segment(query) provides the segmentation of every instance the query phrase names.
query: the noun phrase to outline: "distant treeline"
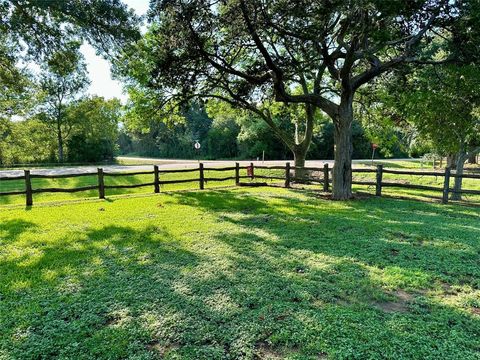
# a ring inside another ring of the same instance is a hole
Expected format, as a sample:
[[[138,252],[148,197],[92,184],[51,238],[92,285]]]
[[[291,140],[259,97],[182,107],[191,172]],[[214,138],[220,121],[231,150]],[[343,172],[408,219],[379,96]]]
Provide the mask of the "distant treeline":
[[[145,130],[130,130],[125,128],[120,131],[118,143],[119,147],[119,153],[123,155],[129,154],[152,157],[194,159],[198,157],[205,159],[251,159],[262,158],[264,153],[266,159],[292,159],[292,153],[283,142],[279,141],[265,122],[259,119],[246,121],[242,118],[233,116],[209,117],[206,110],[201,106],[193,104],[185,113],[183,122],[172,125],[157,121],[150,122]],[[306,159],[333,159],[334,144],[333,139],[334,126],[332,122],[325,120],[316,125],[311,146]],[[371,141],[363,127],[359,121],[353,121],[353,158],[371,158],[372,154]],[[384,149],[376,154],[376,157],[392,156],[397,157],[404,157],[408,156],[405,146],[399,140],[389,145],[388,149]],[[198,140],[202,148],[197,152],[194,148],[194,143]]]
[[[278,140],[266,123],[260,119],[237,116],[235,112],[219,112],[210,117],[203,105],[192,104],[184,111],[181,122],[171,123],[154,119],[146,127],[128,127],[129,122],[118,100],[107,100],[96,96],[82,98],[66,106],[63,127],[65,140],[63,144],[64,163],[91,163],[114,160],[115,155],[133,154],[143,156],[164,158],[205,159],[258,159],[264,155],[266,159],[292,159],[292,153],[283,142]],[[59,163],[57,135],[51,124],[45,121],[38,115],[20,120],[0,119],[0,165],[55,163]],[[319,118],[315,127],[312,144],[306,159],[333,159],[333,138],[334,126],[332,122]],[[370,136],[359,121],[353,121],[353,158],[371,158],[372,150]],[[385,156],[406,157],[408,146],[398,138],[385,144],[376,154],[376,158]],[[287,130],[294,125],[287,121],[280,124]],[[196,152],[193,144],[198,140],[202,148]]]
[[[63,161],[69,163],[92,163],[107,160],[112,161],[118,149],[117,143],[119,132],[118,128],[120,119],[121,104],[118,100],[104,100],[102,97],[86,97],[68,105],[65,109],[65,120],[62,126],[64,133],[63,151],[65,155]],[[9,166],[17,164],[59,163],[58,152],[58,136],[52,124],[43,120],[41,116],[38,115],[15,121],[10,119],[0,118],[0,165]]]

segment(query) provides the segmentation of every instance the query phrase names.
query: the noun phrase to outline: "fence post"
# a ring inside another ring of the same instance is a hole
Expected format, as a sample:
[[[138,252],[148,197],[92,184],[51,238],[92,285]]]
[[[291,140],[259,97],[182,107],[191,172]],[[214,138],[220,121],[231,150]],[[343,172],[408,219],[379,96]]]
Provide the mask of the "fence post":
[[[26,206],[32,206],[33,204],[33,198],[31,181],[30,174],[30,170],[24,170],[25,183],[26,199]]]
[[[154,191],[155,193],[159,193],[160,191],[160,183],[159,185],[160,178],[159,169],[158,165],[154,165]]]
[[[203,190],[204,188],[204,167],[203,163],[199,163],[199,184],[200,190]]]
[[[450,183],[450,179],[451,171],[450,167],[446,167],[445,169],[444,182],[443,193],[442,202],[443,204],[447,204],[448,202],[449,191]]]
[[[235,185],[238,186],[240,182],[239,168],[239,164],[237,161],[235,164]]]
[[[254,166],[253,162],[250,163],[251,171],[251,178],[253,181],[254,177]]]
[[[290,162],[288,162],[286,163],[285,174],[285,188],[289,188],[290,186],[290,171],[291,167],[290,166]]]
[[[383,169],[383,165],[379,164],[381,165],[377,165],[376,178],[376,196],[381,196],[382,191],[382,187]]]
[[[329,166],[327,162],[326,164],[324,164],[323,174],[324,178],[323,189],[324,192],[328,192],[329,190]]]
[[[105,194],[104,175],[103,170],[102,168],[98,168],[97,170],[98,174],[98,183],[99,199],[103,199],[105,198]]]

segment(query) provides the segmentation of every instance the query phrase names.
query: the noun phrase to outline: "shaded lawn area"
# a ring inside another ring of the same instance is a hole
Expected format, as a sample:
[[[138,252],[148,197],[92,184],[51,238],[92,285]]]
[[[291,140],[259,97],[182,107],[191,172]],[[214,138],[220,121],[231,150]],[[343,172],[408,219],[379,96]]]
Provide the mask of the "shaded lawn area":
[[[68,358],[81,359],[148,359],[152,358],[191,359],[353,359],[393,358],[398,359],[479,359],[480,352],[480,209],[380,198],[343,202],[325,201],[314,192],[267,188],[181,193],[70,204],[37,206],[27,211],[19,208],[0,209],[0,359]]]

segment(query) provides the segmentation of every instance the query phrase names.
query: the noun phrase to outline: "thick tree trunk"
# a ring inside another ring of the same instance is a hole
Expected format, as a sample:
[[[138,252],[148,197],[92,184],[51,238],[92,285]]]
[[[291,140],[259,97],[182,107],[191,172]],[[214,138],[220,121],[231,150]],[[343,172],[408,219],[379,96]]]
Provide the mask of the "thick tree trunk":
[[[302,180],[306,178],[306,173],[307,173],[303,168],[305,167],[306,151],[300,147],[293,149],[294,158],[295,174],[295,179]]]
[[[452,200],[461,200],[461,193],[458,192],[461,191],[462,187],[462,177],[455,177],[453,191],[451,197]],[[466,154],[462,151],[457,155],[456,168],[456,175],[463,175],[464,171],[464,165],[466,158]]]
[[[451,154],[447,156],[447,167],[450,167],[451,169],[455,169],[456,165],[457,158],[457,154]]]
[[[351,127],[353,119],[353,112],[352,101],[347,101],[340,104],[338,117],[334,123],[335,126],[334,137],[335,146],[334,151],[334,165],[332,183],[332,187],[333,199],[338,200],[344,200],[352,197],[352,155],[353,151],[352,140],[352,131]]]

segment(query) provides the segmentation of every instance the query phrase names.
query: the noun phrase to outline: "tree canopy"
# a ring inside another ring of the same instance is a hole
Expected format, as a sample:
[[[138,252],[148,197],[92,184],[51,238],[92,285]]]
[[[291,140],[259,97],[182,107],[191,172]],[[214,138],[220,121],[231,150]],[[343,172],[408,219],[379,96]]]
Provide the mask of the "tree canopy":
[[[124,63],[118,68],[141,86],[156,90],[160,106],[172,102],[180,102],[193,98],[215,98],[255,113],[267,122],[277,136],[293,150],[297,144],[272,121],[269,109],[272,103],[303,104],[307,116],[303,124],[307,134],[311,131],[314,111],[319,108],[333,120],[335,127],[335,170],[333,184],[335,198],[346,198],[351,196],[351,126],[353,119],[353,101],[356,90],[380,75],[408,64],[414,66],[452,61],[457,54],[453,49],[465,34],[465,25],[470,3],[444,0],[407,2],[379,1],[278,1],[236,0],[220,2],[208,0],[174,0],[170,1],[152,1],[149,14],[151,25],[147,34],[128,54]],[[437,32],[449,39],[439,47],[431,41]]]
[[[373,102],[377,117],[383,117],[384,121],[375,120],[385,128],[389,124],[398,123],[404,128],[412,127],[416,130],[418,138],[429,141],[433,151],[442,157],[447,156],[457,161],[453,164],[448,164],[455,167],[458,175],[463,172],[463,165],[467,158],[480,152],[480,95],[478,91],[480,84],[480,71],[476,64],[446,64],[436,67],[429,66],[401,76],[392,77],[375,89],[371,88],[372,92],[370,96]],[[458,195],[461,188],[461,178],[456,176],[454,197]]]
[[[0,4],[0,33],[17,47],[17,51],[24,51],[32,57],[48,54],[50,50],[57,49],[74,38],[86,40],[93,45],[100,51],[107,54],[111,54],[113,49],[117,49],[134,39],[138,37],[138,17],[124,4],[118,0],[84,0],[80,1],[70,0],[61,1],[29,0],[2,0]]]
[[[78,98],[75,102],[66,103],[63,109],[66,118],[65,122],[71,126],[68,137],[65,137],[64,151],[66,160],[71,163],[99,162],[105,160],[111,160],[117,151],[117,142],[119,134],[118,125],[121,119],[121,105],[118,99],[105,100],[104,98],[96,96]],[[0,165],[8,165],[34,163],[56,162],[58,158],[58,141],[55,131],[37,116],[32,115],[21,121],[13,121],[0,117]]]
[[[63,162],[64,141],[69,137],[73,127],[77,124],[72,119],[67,116],[66,111],[67,106],[82,95],[89,83],[89,81],[85,63],[82,55],[79,51],[79,43],[74,42],[66,45],[64,50],[53,52],[42,66],[42,70],[39,76],[39,89],[41,92],[38,109],[39,112],[38,117],[56,134],[58,146],[58,158],[60,162]]]

